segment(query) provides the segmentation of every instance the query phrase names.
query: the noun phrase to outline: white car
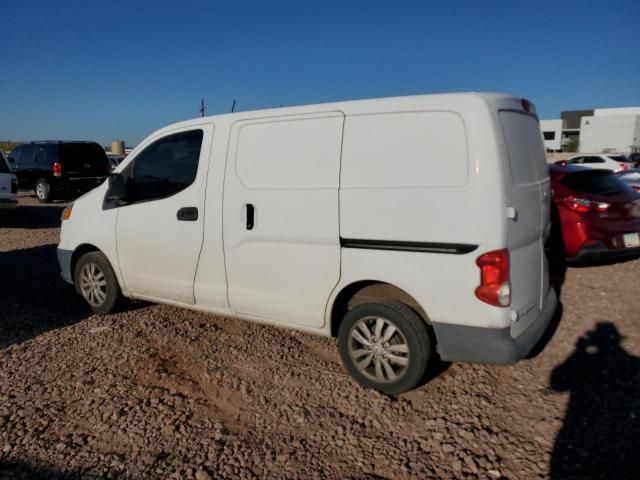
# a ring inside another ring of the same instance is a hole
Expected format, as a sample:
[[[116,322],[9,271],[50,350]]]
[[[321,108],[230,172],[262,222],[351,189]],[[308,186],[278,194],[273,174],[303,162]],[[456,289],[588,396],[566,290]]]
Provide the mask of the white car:
[[[533,104],[508,95],[467,93],[377,99],[224,114],[177,123],[151,134],[121,163],[105,182],[63,210],[58,256],[63,278],[73,284],[97,314],[110,313],[123,295],[336,337],[344,366],[363,386],[394,394],[413,388],[423,375],[434,350],[445,361],[511,364],[523,358],[543,335],[555,309],[556,295],[549,285],[544,243],[549,231],[550,191],[545,153]]]
[[[17,197],[18,185],[16,176],[11,171],[4,152],[0,149],[0,210],[13,209],[18,205]]]
[[[626,170],[633,167],[633,162],[623,155],[619,154],[584,154],[572,157],[567,160],[556,162],[556,164],[565,165],[577,165],[588,168],[613,170],[615,172]]]

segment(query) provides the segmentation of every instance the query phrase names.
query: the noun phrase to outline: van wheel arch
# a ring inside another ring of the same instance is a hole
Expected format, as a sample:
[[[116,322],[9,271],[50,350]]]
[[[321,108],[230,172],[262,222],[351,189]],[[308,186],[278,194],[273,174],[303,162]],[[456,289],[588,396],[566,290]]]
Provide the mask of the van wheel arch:
[[[77,263],[80,258],[87,253],[91,252],[96,251],[100,252],[100,249],[99,249],[93,245],[89,244],[80,244],[74,251],[72,255],[70,269],[72,276],[75,270]]]
[[[374,280],[362,280],[348,285],[341,290],[334,300],[331,312],[331,337],[337,337],[340,325],[347,312],[359,305],[367,303],[379,303],[398,302],[405,305],[417,313],[424,322],[430,327],[427,328],[431,331],[430,320],[426,312],[414,298],[404,290],[392,284]],[[432,339],[436,339],[434,335],[431,335]]]

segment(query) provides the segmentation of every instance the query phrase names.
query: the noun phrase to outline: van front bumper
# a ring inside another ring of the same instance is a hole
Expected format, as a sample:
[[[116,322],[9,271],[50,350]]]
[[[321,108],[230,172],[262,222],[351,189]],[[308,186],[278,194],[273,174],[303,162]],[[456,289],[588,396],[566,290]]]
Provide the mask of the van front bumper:
[[[73,279],[71,271],[71,263],[73,252],[74,251],[58,248],[57,253],[58,261],[60,266],[62,278],[68,283],[73,284]]]
[[[553,316],[557,303],[557,297],[555,291],[550,287],[545,306],[539,316],[517,337],[511,337],[511,327],[499,328],[486,328],[440,323],[432,323],[436,335],[438,352],[442,361],[495,364],[513,364],[524,358],[538,342],[546,330]]]

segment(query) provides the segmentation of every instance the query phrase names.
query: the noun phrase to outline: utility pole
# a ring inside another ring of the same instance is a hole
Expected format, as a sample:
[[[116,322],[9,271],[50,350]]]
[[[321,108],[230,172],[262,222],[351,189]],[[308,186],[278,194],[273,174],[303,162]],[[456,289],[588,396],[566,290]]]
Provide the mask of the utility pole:
[[[201,98],[201,104],[199,110],[201,117],[203,117],[205,116],[205,112],[206,108],[204,104],[204,98]]]

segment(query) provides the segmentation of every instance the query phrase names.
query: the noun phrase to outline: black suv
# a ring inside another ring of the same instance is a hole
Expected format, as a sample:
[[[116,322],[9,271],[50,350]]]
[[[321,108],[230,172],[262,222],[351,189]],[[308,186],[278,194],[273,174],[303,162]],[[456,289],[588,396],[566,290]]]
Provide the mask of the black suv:
[[[38,200],[43,203],[65,195],[83,193],[93,188],[103,182],[110,171],[109,163],[104,150],[100,145],[94,142],[78,141],[44,141],[23,144],[15,148],[8,156],[9,163],[17,177],[20,188],[29,189],[34,189]]]

